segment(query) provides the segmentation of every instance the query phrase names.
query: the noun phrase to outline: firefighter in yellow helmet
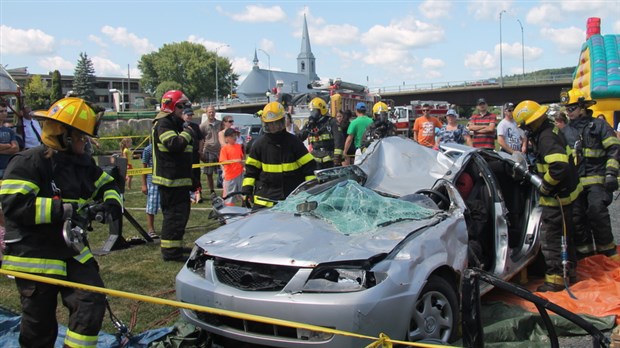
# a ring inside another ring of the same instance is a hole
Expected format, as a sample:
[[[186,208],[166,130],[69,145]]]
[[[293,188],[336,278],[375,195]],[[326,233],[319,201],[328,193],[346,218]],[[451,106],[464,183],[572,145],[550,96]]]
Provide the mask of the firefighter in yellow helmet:
[[[618,176],[620,157],[620,141],[609,124],[604,120],[593,117],[593,111],[588,108],[597,102],[586,96],[580,89],[572,89],[561,94],[561,100],[569,120],[567,126],[563,128],[569,146],[573,148],[580,181],[583,188],[583,192],[576,201],[574,205],[575,241],[578,259],[596,253],[600,253],[616,261],[620,261],[611,227],[611,221],[608,208],[612,201],[612,193],[618,189]]]
[[[279,102],[271,102],[264,107],[261,117],[265,134],[256,140],[252,146],[245,163],[246,170],[242,186],[242,192],[247,197],[253,197],[254,208],[256,209],[273,206],[278,201],[283,200],[301,183],[315,178],[314,173],[315,166],[313,158],[304,145],[296,136],[286,131],[285,126],[285,109]]]
[[[316,162],[316,169],[328,168],[341,165],[343,158],[344,137],[336,119],[328,114],[328,109],[327,104],[322,98],[316,97],[309,104],[310,115],[307,122],[302,129],[299,136],[302,141],[307,139],[312,148],[312,154]]]
[[[572,206],[582,189],[579,183],[571,152],[562,133],[547,116],[548,106],[542,106],[532,100],[525,100],[518,104],[513,111],[513,117],[519,127],[526,131],[527,135],[533,146],[533,152],[536,156],[536,169],[542,179],[542,183],[539,188],[540,193],[539,204],[542,208],[541,218],[542,244],[542,252],[546,263],[545,282],[536,290],[541,292],[550,291],[561,291],[570,282],[576,282],[576,257],[573,239]],[[562,263],[563,240],[565,240],[568,264]]]
[[[367,127],[363,136],[361,146],[363,152],[373,141],[387,137],[396,135],[396,129],[394,125],[390,120],[390,111],[388,105],[384,102],[381,101],[374,104],[373,109],[373,113],[374,119],[372,124]]]
[[[97,263],[93,257],[87,242],[63,237],[63,231],[69,238],[72,225],[81,218],[92,201],[102,202],[98,207],[107,214],[106,221],[118,221],[121,217],[121,197],[115,179],[100,168],[85,150],[88,137],[96,137],[102,111],[78,98],[64,98],[53,104],[49,110],[34,113],[43,123],[41,136],[43,144],[21,152],[13,156],[7,168],[0,189],[0,198],[6,221],[6,253],[2,262],[2,269],[28,273],[100,287],[104,286]],[[57,298],[59,294],[70,313],[64,346],[71,347],[96,347],[98,334],[101,328],[106,306],[103,294],[16,278],[17,288],[21,297],[22,314],[19,342],[22,347],[53,347],[57,337],[58,324],[56,318]]]

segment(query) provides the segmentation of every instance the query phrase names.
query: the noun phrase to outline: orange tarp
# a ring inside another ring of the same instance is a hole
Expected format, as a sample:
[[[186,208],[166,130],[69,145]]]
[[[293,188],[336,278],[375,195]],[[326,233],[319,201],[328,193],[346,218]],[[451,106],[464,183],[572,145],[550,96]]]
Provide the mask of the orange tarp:
[[[588,314],[598,317],[616,315],[616,325],[620,325],[620,263],[612,261],[604,255],[595,255],[579,261],[577,267],[578,281],[569,288],[578,300],[571,298],[566,290],[559,292],[535,293],[576,314]],[[515,296],[500,292],[493,291],[484,300],[495,300],[510,304],[515,304],[532,312],[539,312],[533,304]],[[542,279],[532,280],[524,286],[533,293],[538,286],[542,284]]]

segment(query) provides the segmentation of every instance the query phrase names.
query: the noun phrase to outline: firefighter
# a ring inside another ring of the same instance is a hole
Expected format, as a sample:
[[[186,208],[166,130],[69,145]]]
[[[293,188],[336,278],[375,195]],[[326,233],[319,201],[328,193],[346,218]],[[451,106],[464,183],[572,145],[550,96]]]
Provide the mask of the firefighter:
[[[330,168],[335,165],[340,167],[343,157],[344,136],[336,119],[328,115],[328,110],[326,102],[322,99],[317,97],[311,100],[308,106],[311,113],[309,117],[308,121],[301,131],[299,136],[302,142],[308,138],[308,142],[312,147],[312,154],[316,162],[316,169]]]
[[[118,221],[121,217],[121,198],[118,187],[113,177],[98,167],[92,157],[84,151],[89,137],[96,137],[100,118],[104,110],[98,113],[82,99],[70,97],[59,100],[46,111],[38,111],[33,114],[43,121],[41,137],[42,145],[16,154],[9,163],[0,190],[0,201],[3,207],[6,221],[6,235],[7,249],[2,265],[3,269],[28,273],[100,287],[105,286],[99,274],[99,268],[87,244],[80,245],[66,242],[63,236],[63,224],[71,218],[75,219],[79,207],[92,200],[102,201],[110,221]],[[63,303],[69,310],[69,323],[64,342],[64,347],[96,347],[98,334],[101,328],[106,306],[105,295],[87,291],[17,278],[16,283],[21,299],[22,313],[19,342],[22,347],[53,347],[57,337],[58,324],[56,317],[57,298],[59,293]]]
[[[183,119],[183,110],[191,105],[187,97],[180,90],[172,90],[165,93],[162,97],[160,112],[155,118],[151,136],[153,147],[153,161],[154,165],[152,178],[152,182],[159,187],[162,214],[163,216],[161,238],[161,253],[164,261],[184,261],[183,237],[190,212],[191,203],[188,197],[188,192],[192,187],[192,167],[193,159],[192,154],[194,134],[192,129]]]
[[[548,106],[542,106],[533,101],[525,100],[518,104],[514,110],[513,116],[519,127],[526,131],[533,146],[533,150],[536,157],[536,168],[542,179],[542,184],[538,188],[540,192],[539,204],[542,208],[541,217],[541,237],[542,251],[546,265],[544,283],[536,290],[540,292],[564,290],[564,276],[569,277],[566,281],[576,282],[576,259],[573,238],[572,205],[582,189],[579,181],[570,150],[562,133],[548,118],[547,114]],[[563,245],[563,239],[565,243],[568,263],[563,265],[562,259]]]
[[[284,115],[285,111],[283,106],[277,102],[270,102],[264,107],[261,117],[263,124],[265,135],[257,139],[252,146],[245,163],[246,171],[242,186],[242,191],[246,198],[253,197],[254,208],[256,209],[273,206],[275,202],[285,199],[300,183],[315,178],[314,173],[315,166],[314,159],[300,140],[294,135],[286,131]]]
[[[573,148],[578,172],[583,192],[574,204],[575,240],[578,256],[583,257],[591,255],[595,252],[605,255],[616,261],[620,261],[620,257],[617,252],[612,231],[608,206],[612,201],[612,193],[619,188],[617,180],[620,156],[620,142],[609,124],[603,120],[593,117],[593,111],[588,108],[597,102],[586,98],[580,89],[572,89],[563,94],[561,99],[570,120],[567,126],[563,130],[569,144]]]
[[[396,129],[393,123],[389,119],[389,108],[387,104],[383,102],[378,102],[374,104],[373,109],[374,120],[365,131],[362,139],[361,148],[363,152],[372,142],[372,141],[390,136],[396,135]]]

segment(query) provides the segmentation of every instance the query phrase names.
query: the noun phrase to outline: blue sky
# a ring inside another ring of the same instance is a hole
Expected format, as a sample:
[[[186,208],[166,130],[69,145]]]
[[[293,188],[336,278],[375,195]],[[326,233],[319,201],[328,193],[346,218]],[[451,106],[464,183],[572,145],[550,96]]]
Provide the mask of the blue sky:
[[[8,68],[27,67],[30,73],[47,73],[56,69],[66,75],[72,75],[80,52],[86,52],[93,61],[97,76],[127,76],[128,64],[132,78],[140,75],[137,65],[141,55],[158,49],[165,43],[188,41],[200,43],[230,59],[234,70],[243,79],[251,69],[255,48],[262,68],[296,72],[296,58],[301,48],[301,34],[304,12],[307,17],[312,50],[316,58],[317,74],[323,79],[336,78],[373,87],[439,83],[492,78],[500,75],[500,14],[502,10],[502,68],[504,75],[521,74],[523,63],[526,71],[577,65],[580,48],[585,39],[587,17],[601,17],[601,34],[620,34],[620,0],[508,1],[305,1],[256,2],[244,1],[170,1],[108,0],[54,1],[0,0],[0,63]],[[523,27],[523,38],[519,21]]]

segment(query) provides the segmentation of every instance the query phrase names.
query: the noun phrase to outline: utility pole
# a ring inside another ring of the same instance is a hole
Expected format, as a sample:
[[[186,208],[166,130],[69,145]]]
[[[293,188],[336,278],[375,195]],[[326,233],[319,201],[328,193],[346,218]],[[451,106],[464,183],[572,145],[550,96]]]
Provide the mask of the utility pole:
[[[503,74],[503,70],[502,51],[502,14],[506,12],[506,10],[502,10],[499,14],[499,24],[500,44],[500,87],[504,88]]]
[[[517,21],[519,23],[521,30],[522,51],[522,72],[523,78],[525,74],[524,61],[524,33],[523,26],[520,20],[518,18]]]
[[[228,43],[215,48],[215,60],[216,66],[215,73],[216,71],[215,77],[215,81],[216,89],[215,87],[216,97],[216,107],[215,105],[216,110],[219,109],[219,91],[218,72],[218,50],[223,47],[229,47]]]

